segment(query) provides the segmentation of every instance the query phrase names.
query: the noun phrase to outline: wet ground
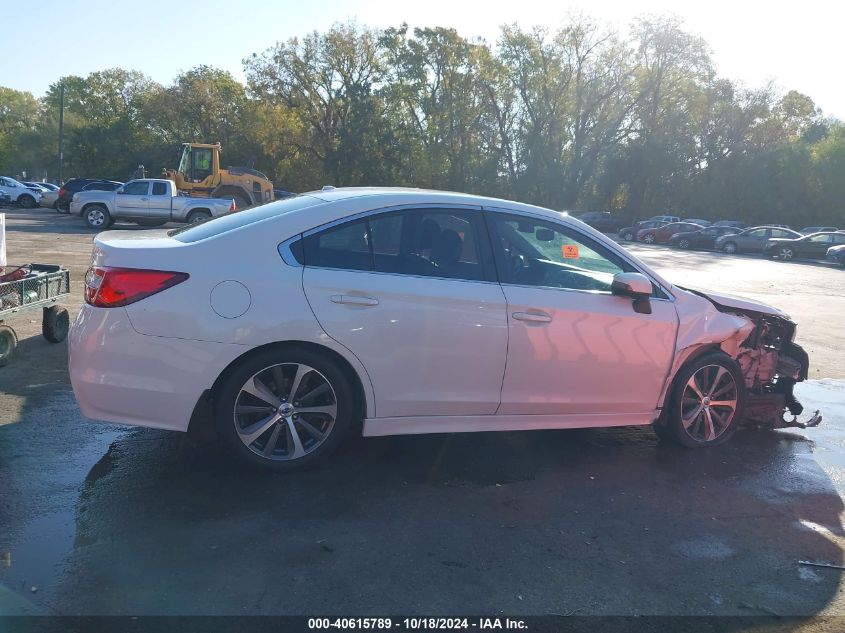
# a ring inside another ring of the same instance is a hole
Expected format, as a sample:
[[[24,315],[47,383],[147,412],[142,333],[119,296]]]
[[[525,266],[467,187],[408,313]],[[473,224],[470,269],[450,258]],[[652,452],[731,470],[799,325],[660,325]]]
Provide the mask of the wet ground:
[[[799,386],[805,405],[826,411],[820,429],[772,433],[742,432],[728,445],[707,451],[686,451],[659,444],[649,428],[375,438],[351,442],[325,467],[283,477],[243,471],[203,440],[146,429],[129,429],[88,422],[79,414],[67,381],[65,348],[41,340],[36,316],[13,320],[23,341],[14,363],[0,370],[0,613],[155,614],[415,613],[812,615],[845,613],[840,570],[800,565],[798,560],[843,564],[842,498],[845,493],[845,343],[839,317],[843,313],[842,271],[827,266],[632,247],[671,279],[768,301],[790,312],[799,323],[799,341],[809,349],[814,380]],[[77,284],[69,306],[75,311],[92,238],[79,220],[46,212],[8,214],[10,261],[50,260],[70,266]]]

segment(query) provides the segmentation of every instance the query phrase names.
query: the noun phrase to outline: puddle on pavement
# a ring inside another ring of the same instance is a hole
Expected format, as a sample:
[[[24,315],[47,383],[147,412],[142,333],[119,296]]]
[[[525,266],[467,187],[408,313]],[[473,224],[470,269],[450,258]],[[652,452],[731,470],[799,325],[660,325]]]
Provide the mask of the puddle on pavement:
[[[68,558],[75,544],[77,502],[84,486],[91,483],[92,471],[95,479],[107,473],[97,471],[104,455],[110,454],[112,444],[130,431],[117,427],[103,426],[86,444],[74,450],[73,454],[67,456],[60,471],[48,477],[49,482],[55,484],[58,495],[51,499],[51,506],[59,509],[35,515],[17,530],[15,538],[7,548],[8,552],[0,552],[4,559],[0,565],[0,583],[36,604],[43,604],[61,579]]]

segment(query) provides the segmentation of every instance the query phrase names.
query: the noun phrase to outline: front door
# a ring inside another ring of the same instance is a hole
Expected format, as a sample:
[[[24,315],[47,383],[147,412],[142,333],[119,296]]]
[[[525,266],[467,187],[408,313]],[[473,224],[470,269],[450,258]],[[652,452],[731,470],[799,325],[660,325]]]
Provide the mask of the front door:
[[[498,407],[506,357],[508,332],[504,294],[497,283],[479,209],[439,207],[386,212],[347,222],[303,238],[304,265],[303,286],[315,316],[327,334],[353,352],[363,364],[374,386],[376,417],[493,415]]]
[[[147,217],[149,210],[149,196],[150,182],[138,180],[129,182],[116,192],[115,199],[115,204],[120,215],[132,217]]]
[[[555,222],[495,212],[488,214],[497,266],[507,300],[509,332],[508,357],[499,413],[505,415],[530,414],[632,414],[646,416],[654,411],[673,358],[678,318],[672,301],[653,297],[651,315],[634,312],[631,298],[612,295],[610,291],[613,274],[636,271],[630,264],[585,234]]]

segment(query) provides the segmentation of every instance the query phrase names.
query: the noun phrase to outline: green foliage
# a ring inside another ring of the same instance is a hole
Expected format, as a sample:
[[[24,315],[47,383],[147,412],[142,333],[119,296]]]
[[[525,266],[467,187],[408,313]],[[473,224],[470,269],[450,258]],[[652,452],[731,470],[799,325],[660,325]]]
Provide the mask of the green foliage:
[[[822,115],[809,96],[768,86],[753,90],[717,76],[705,41],[686,32],[675,17],[647,16],[636,19],[626,35],[575,14],[556,31],[503,26],[495,47],[481,40],[468,40],[450,28],[390,28],[379,31],[349,23],[282,42],[244,60],[246,87],[226,71],[202,65],[182,73],[168,86],[159,85],[138,72],[116,69],[60,78],[40,101],[27,94],[0,87],[0,169],[5,173],[56,176],[59,87],[65,90],[65,176],[95,176],[127,180],[140,162],[153,174],[176,164],[180,142],[222,142],[225,165],[250,164],[268,173],[279,187],[300,192],[327,184],[419,186],[482,193],[558,208],[611,210],[630,217],[669,212],[713,219],[728,217],[754,222],[845,224],[845,125]]]

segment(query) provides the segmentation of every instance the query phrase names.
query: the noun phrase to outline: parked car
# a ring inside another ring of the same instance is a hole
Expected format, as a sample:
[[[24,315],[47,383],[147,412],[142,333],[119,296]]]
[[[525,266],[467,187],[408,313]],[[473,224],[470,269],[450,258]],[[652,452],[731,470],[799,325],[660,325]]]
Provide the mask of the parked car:
[[[667,223],[681,222],[681,220],[678,216],[666,215],[657,215],[659,216],[654,216],[648,219],[654,221],[661,221]]]
[[[712,225],[712,222],[708,220],[699,218],[685,218],[681,221],[697,224],[703,227],[707,227]]]
[[[658,228],[669,223],[658,220],[642,220],[635,223],[633,226],[620,228],[618,232],[619,238],[624,241],[634,241],[639,230],[643,228]]]
[[[180,196],[173,181],[166,179],[137,179],[128,182],[114,191],[104,191],[88,190],[74,194],[70,207],[70,212],[83,218],[88,226],[93,229],[109,228],[117,219],[124,219],[145,226],[160,226],[168,222],[182,222],[195,223],[223,215],[235,210],[235,203],[232,198],[226,199]]]
[[[820,232],[835,232],[839,230],[839,229],[835,227],[825,226],[812,226],[808,227],[805,227],[800,230],[800,234],[807,235]]]
[[[676,248],[685,249],[713,249],[717,238],[726,235],[732,235],[738,233],[740,229],[733,227],[720,226],[722,227],[710,226],[695,231],[676,233],[669,240],[669,245]]]
[[[9,195],[12,202],[17,204],[23,208],[30,209],[36,207],[40,203],[41,195],[38,191],[34,191],[22,183],[10,177],[0,177],[0,191],[4,191]]]
[[[43,182],[39,181],[37,184],[48,189],[58,192],[60,188],[59,186],[53,183],[47,182]]]
[[[687,222],[674,222],[662,226],[658,228],[644,228],[639,230],[636,237],[637,241],[641,241],[650,244],[655,244],[666,243],[675,234],[681,232],[691,232],[705,227],[699,225]]]
[[[762,253],[768,241],[773,238],[790,238],[801,237],[796,231],[770,226],[760,226],[746,229],[734,235],[725,235],[716,239],[715,248],[729,254],[742,253]]]
[[[736,228],[743,229],[747,228],[747,224],[743,221],[727,220],[720,220],[713,223],[713,226],[723,226],[732,227]]]
[[[826,259],[831,262],[836,263],[840,266],[845,268],[845,246],[839,245],[841,246],[834,246],[829,248],[826,253]]]
[[[616,232],[619,227],[618,221],[608,212],[587,212],[572,216],[577,219],[602,232]]]
[[[53,207],[58,199],[58,189],[54,189],[47,187],[44,183],[34,182],[23,182],[23,184],[33,191],[37,191],[41,196],[40,205],[42,207]]]
[[[837,232],[823,232],[790,239],[773,239],[766,245],[765,254],[771,257],[776,257],[782,260],[790,260],[796,258],[821,259],[825,257],[829,248],[833,246],[845,245],[845,233]]]
[[[713,446],[729,439],[741,421],[782,428],[794,381],[808,377],[808,354],[794,343],[796,325],[779,310],[759,303],[677,288],[603,234],[561,213],[514,202],[453,193],[412,190],[340,189],[313,192],[164,233],[104,232],[95,237],[92,266],[85,277],[85,302],[69,336],[69,373],[78,404],[89,418],[184,432],[198,404],[211,403],[214,417],[196,416],[196,424],[213,423],[231,453],[259,467],[287,470],[322,460],[351,432],[381,435],[655,424],[657,434],[690,447]]]
[[[120,187],[124,183],[99,179],[75,178],[70,179],[60,188],[59,195],[55,208],[59,211],[69,212],[69,206],[74,194],[83,191],[113,191]]]

